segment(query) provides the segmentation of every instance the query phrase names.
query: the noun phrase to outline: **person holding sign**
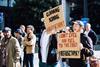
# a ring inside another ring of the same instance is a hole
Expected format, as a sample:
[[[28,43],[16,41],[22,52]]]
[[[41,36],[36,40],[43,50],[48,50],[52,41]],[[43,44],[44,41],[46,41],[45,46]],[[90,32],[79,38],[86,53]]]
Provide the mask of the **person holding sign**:
[[[39,47],[40,52],[40,56],[39,59],[40,57],[40,62],[39,66],[42,67],[47,67],[47,63],[46,65],[47,61],[47,57],[49,45],[49,43],[50,33],[49,35],[45,29],[44,29],[41,36],[40,41],[40,45],[39,43],[40,49]]]
[[[55,67],[57,63],[57,38],[55,32],[54,32],[50,35],[49,46],[49,47],[47,59],[47,63],[48,67]]]
[[[81,51],[80,56],[82,56],[78,59],[72,58],[74,59],[69,59],[69,66],[72,67],[88,67],[87,61],[87,57],[89,57],[93,55],[93,53],[91,45],[94,45],[90,43],[88,38],[84,33],[83,35],[83,31],[84,25],[81,21],[77,20],[78,21],[74,21],[73,24],[73,31],[75,32],[79,32],[80,34],[80,38],[81,46],[80,47]]]
[[[48,31],[45,29],[44,30],[42,33],[40,40],[40,53],[41,55],[40,62],[39,66],[42,67],[54,67],[56,65],[57,59],[57,52],[56,54],[57,44],[56,35],[54,29],[50,34],[46,32]]]

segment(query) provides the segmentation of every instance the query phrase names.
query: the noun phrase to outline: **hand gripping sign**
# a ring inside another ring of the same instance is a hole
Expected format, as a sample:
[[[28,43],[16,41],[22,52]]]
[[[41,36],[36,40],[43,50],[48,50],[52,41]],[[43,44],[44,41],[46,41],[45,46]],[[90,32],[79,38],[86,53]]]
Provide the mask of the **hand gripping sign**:
[[[58,56],[62,58],[80,58],[80,34],[79,33],[71,32],[69,33],[59,33],[57,37],[58,42],[57,47],[58,52]]]
[[[43,13],[44,15],[44,22],[46,29],[48,33],[51,33],[53,29],[55,32],[59,32],[57,31],[61,30],[65,28],[64,15],[63,10],[61,5],[58,6],[47,11]]]

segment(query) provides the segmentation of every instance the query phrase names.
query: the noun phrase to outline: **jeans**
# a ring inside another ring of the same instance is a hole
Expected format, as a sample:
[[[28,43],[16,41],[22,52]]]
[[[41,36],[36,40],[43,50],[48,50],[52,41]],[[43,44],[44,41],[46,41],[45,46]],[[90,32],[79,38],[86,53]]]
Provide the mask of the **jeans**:
[[[90,63],[88,59],[87,63],[87,67],[90,67]]]
[[[23,67],[27,66],[26,65],[27,58],[26,57],[26,52],[24,52],[23,64]]]
[[[34,57],[33,53],[31,54],[26,54],[26,67],[33,67],[33,57]]]

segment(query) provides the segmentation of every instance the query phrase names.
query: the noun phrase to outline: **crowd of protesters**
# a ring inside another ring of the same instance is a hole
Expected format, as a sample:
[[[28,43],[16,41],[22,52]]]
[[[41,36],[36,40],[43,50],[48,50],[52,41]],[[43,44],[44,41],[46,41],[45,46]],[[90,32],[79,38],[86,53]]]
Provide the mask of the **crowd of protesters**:
[[[89,62],[89,58],[93,56],[94,52],[93,53],[94,47],[95,44],[96,46],[97,36],[96,38],[96,34],[91,28],[91,26],[88,22],[85,26],[82,21],[78,20],[74,21],[73,22],[73,23],[71,27],[71,28],[67,26],[65,29],[59,32],[59,31],[57,32],[54,30],[49,34],[46,29],[43,30],[38,42],[40,43],[38,45],[39,49],[38,53],[39,57],[39,67],[90,67],[91,65],[90,60]],[[27,25],[26,27],[23,25],[22,25],[14,32],[14,36],[12,36],[11,32],[12,32],[11,28],[7,27],[6,27],[2,30],[0,32],[0,67],[34,67],[33,60],[34,60],[34,56],[36,43],[36,35],[34,33],[34,26],[32,25]],[[80,42],[81,42],[80,46],[81,50],[80,49],[81,53],[80,55],[82,57],[78,59],[72,58],[74,59],[62,58],[57,58],[57,34],[64,32],[67,32],[65,33],[72,32],[79,32],[80,34]],[[58,65],[59,63],[57,62],[63,62],[59,65]]]
[[[66,29],[59,32],[57,32],[53,30],[51,33],[52,34],[48,34],[46,30],[44,28],[44,30],[41,36],[40,40],[40,44],[39,48],[40,46],[40,51],[39,51],[41,55],[40,56],[40,60],[41,58],[40,63],[40,67],[60,67],[58,66],[57,65],[60,59],[57,58],[57,50],[56,52],[57,48],[57,34],[61,33],[62,32],[67,32],[67,33],[72,31],[75,32],[79,32],[80,34],[80,42],[81,42],[80,46],[81,50],[80,49],[81,53],[81,56],[80,54],[81,58],[79,59],[74,59],[76,58],[70,59],[63,58],[62,61],[62,65],[59,66],[62,67],[69,67],[67,66],[72,67],[90,67],[89,57],[93,56],[94,52],[92,51],[94,50],[93,47],[96,43],[97,38],[95,32],[94,33],[89,25],[91,24],[87,23],[85,27],[83,23],[83,22],[79,20],[75,20],[77,21],[73,21],[73,24],[71,30],[70,27],[66,27]],[[89,30],[88,31],[86,35],[86,30],[87,26]],[[93,44],[93,40],[92,39],[93,38],[94,39],[95,37],[95,44]],[[90,31],[92,31],[92,33],[90,34]],[[89,35],[92,35],[92,37],[92,38],[90,36]]]

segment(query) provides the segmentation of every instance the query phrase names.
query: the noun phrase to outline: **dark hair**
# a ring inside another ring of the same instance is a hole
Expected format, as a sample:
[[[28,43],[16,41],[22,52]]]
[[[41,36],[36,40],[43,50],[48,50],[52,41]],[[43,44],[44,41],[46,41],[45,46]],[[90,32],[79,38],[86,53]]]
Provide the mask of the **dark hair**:
[[[22,35],[22,33],[21,29],[17,29],[15,32],[16,33],[20,33],[18,34]]]

